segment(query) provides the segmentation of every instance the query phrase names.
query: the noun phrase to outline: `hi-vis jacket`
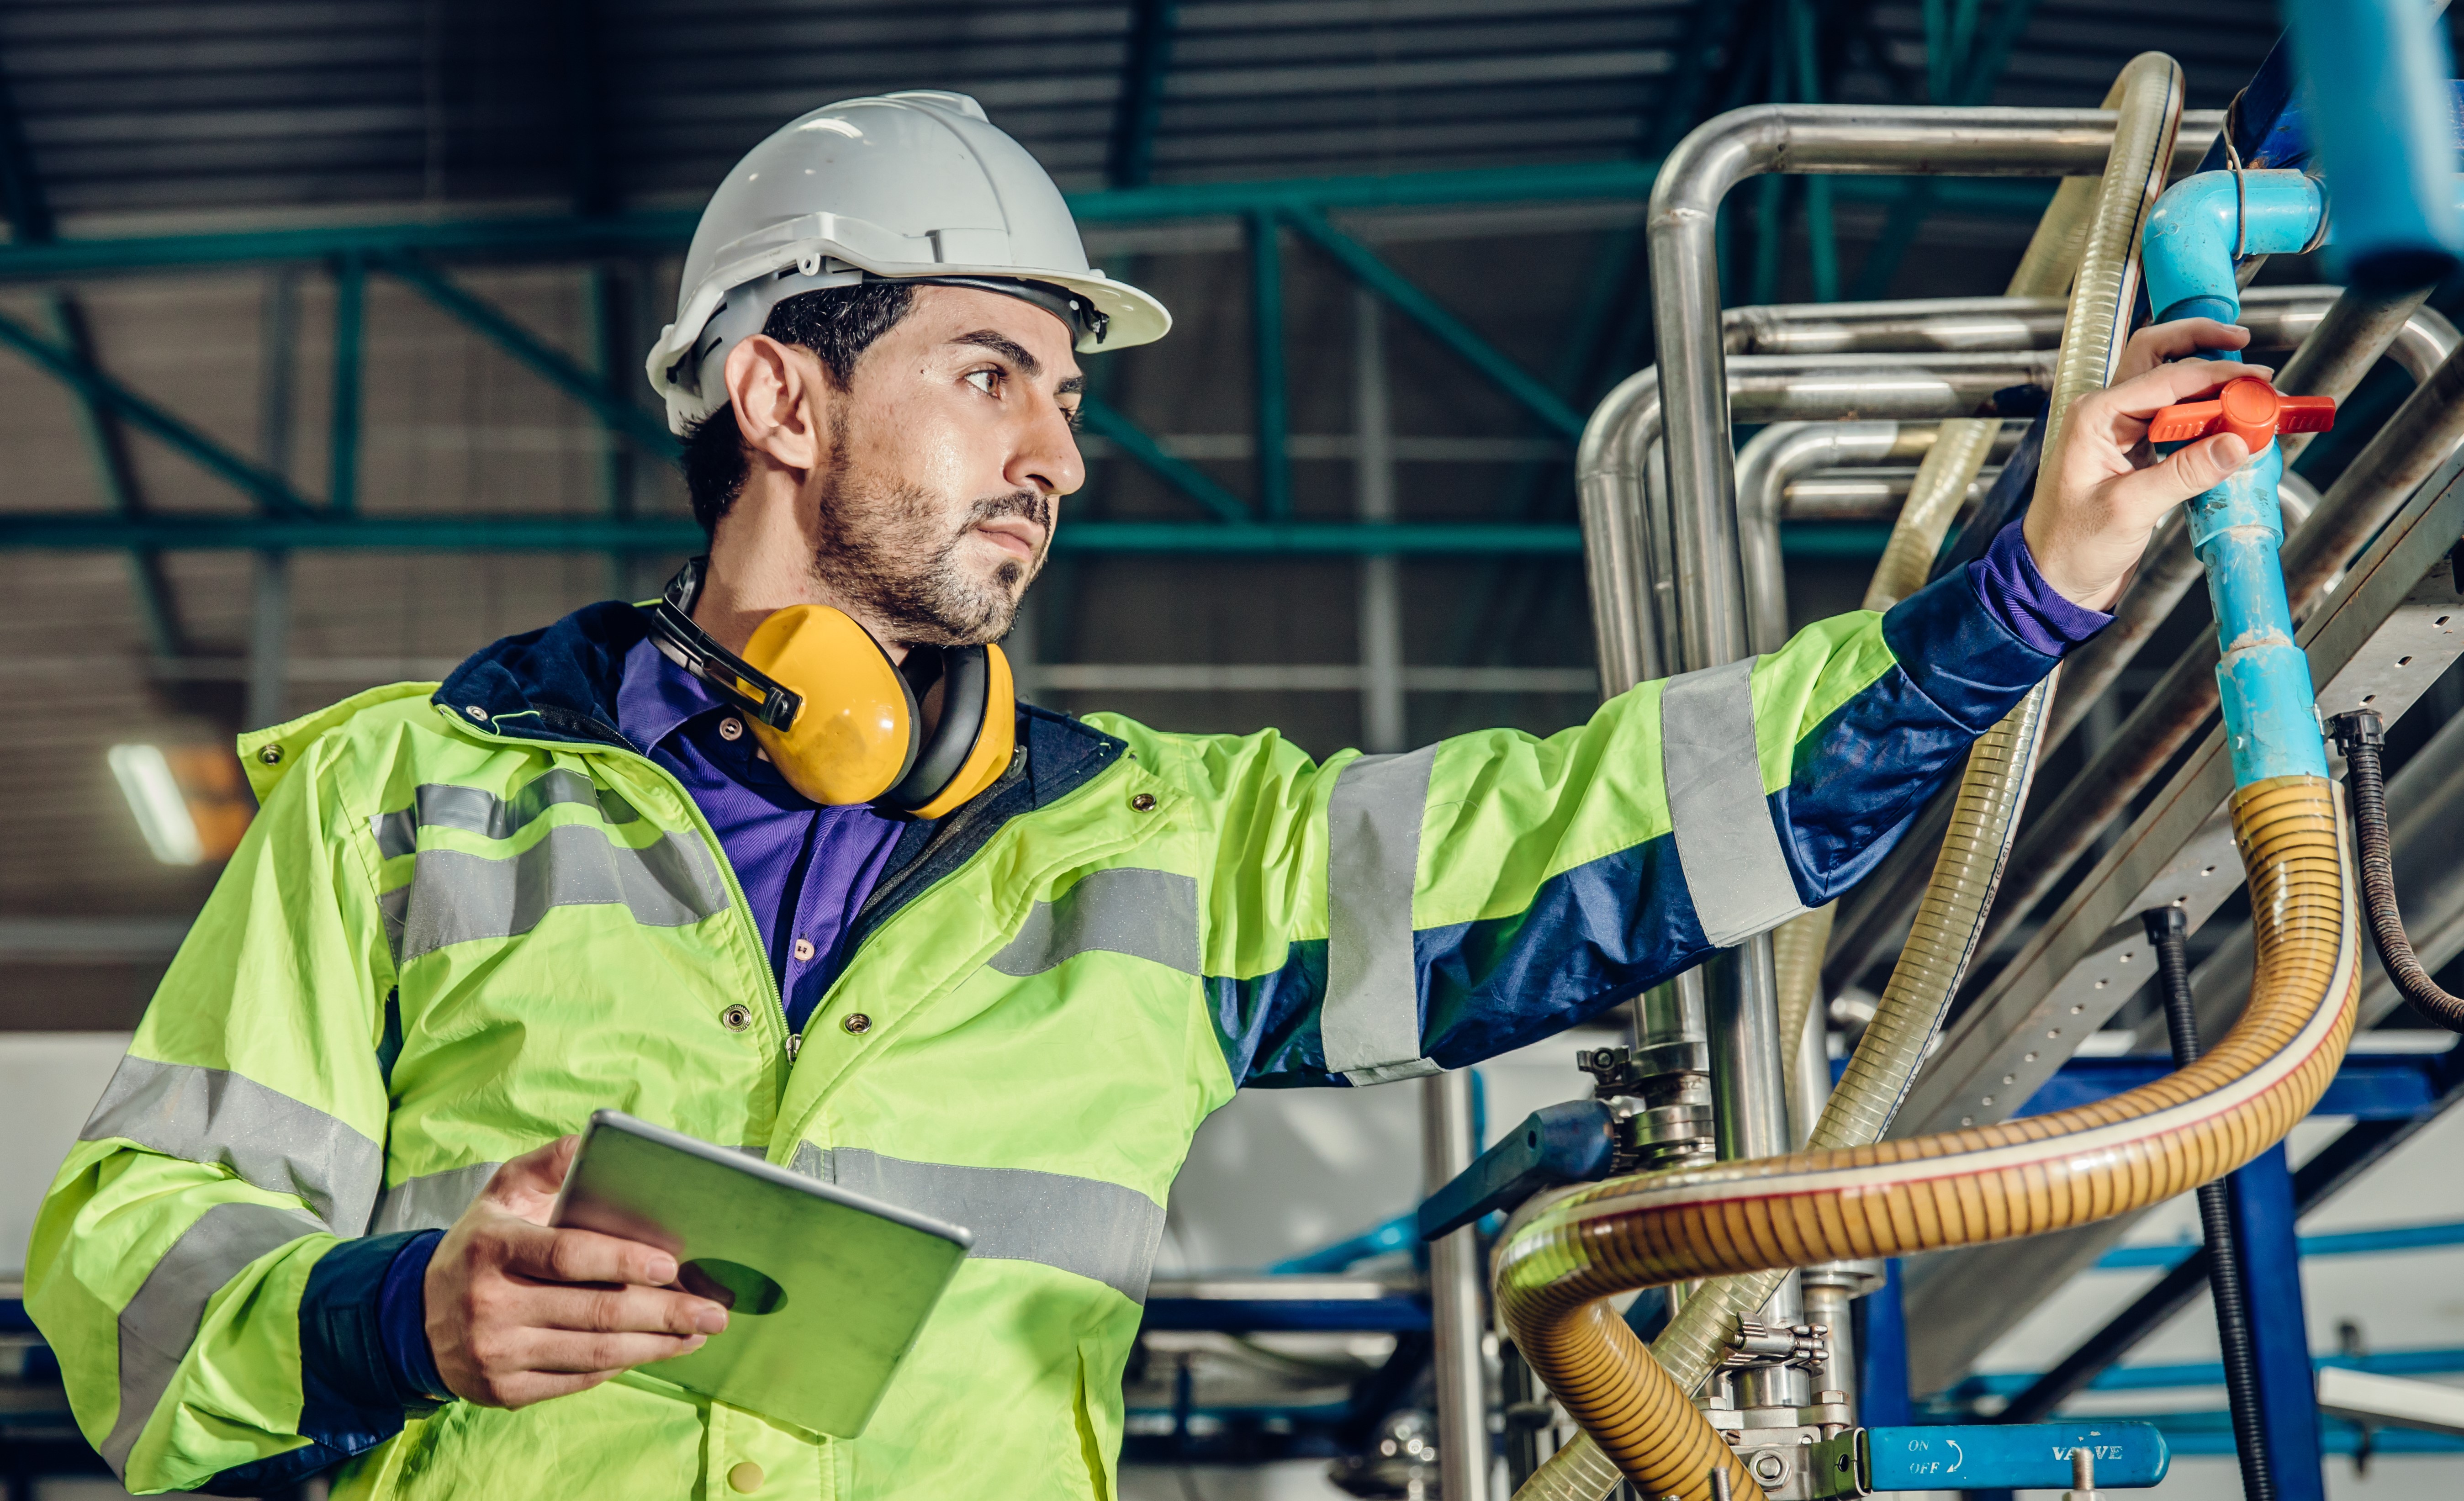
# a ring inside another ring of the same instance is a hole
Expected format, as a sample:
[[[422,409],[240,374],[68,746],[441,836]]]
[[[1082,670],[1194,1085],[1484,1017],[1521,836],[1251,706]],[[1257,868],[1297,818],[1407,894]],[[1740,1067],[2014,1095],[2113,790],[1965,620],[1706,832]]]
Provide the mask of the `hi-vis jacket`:
[[[261,1490],[336,1465],[338,1496],[724,1497],[748,1478],[761,1496],[1110,1498],[1123,1422],[1121,1389],[1172,1181],[1199,1123],[1243,1084],[1369,1085],[1464,1065],[1558,1030],[1832,894],[1866,870],[1968,746],[2053,665],[2002,629],[1957,574],[1891,610],[1815,624],[1774,655],[1637,688],[1556,737],[1484,732],[1398,756],[1309,758],[1274,735],[1189,736],[1023,710],[1018,757],[995,786],[945,820],[907,828],[853,930],[852,958],[800,1041],[787,1035],[760,933],[714,834],[677,784],[611,729],[620,659],[642,630],[630,606],[601,605],[477,654],[443,684],[383,688],[241,742],[263,804],[49,1196],[29,1255],[29,1305],[57,1352],[82,1429],[135,1491]],[[500,1161],[581,1126],[606,1106],[974,1227],[977,1247],[863,1437],[821,1440],[635,1374],[514,1413],[397,1391],[376,1339],[373,1291],[406,1232],[451,1224]]]

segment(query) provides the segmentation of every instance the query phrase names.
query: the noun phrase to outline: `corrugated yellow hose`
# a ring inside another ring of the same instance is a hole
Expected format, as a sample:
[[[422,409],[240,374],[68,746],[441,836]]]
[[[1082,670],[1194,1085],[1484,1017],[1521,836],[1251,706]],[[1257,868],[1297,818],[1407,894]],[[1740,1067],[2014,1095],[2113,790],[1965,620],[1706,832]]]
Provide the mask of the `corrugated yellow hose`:
[[[1815,1149],[1854,1149],[1881,1138],[1970,956],[2033,769],[2046,695],[2040,688],[1973,747],[1948,833],[1914,930],[1880,1007],[1809,1145]],[[2123,313],[2135,293],[2138,226],[2162,185],[2180,108],[2180,70],[2161,54],[2147,54],[2128,65],[2104,103],[2123,114],[2105,176],[2065,181],[2012,282],[2014,291],[2043,295],[2073,281],[2072,255],[2079,257],[2045,450],[2051,452],[2071,400],[2109,379],[2126,329]],[[1624,1339],[1647,1374],[1614,1358],[1575,1395],[1542,1371],[1551,1389],[1589,1431],[1585,1409],[1623,1382],[1677,1391],[1682,1411],[1655,1406],[1658,1459],[1637,1459],[1648,1471],[1684,1474],[1705,1487],[1711,1464],[1728,1468],[1733,1488],[1746,1474],[1688,1400],[1733,1337],[1738,1319],[1759,1311],[1793,1265],[1866,1253],[1842,1245],[1716,1278],[1693,1293],[1646,1358],[1630,1334]],[[1910,501],[1874,585],[1896,598],[1917,584],[1983,456],[1993,424],[1978,422],[1975,432],[1947,430]],[[1588,1432],[1561,1450],[1517,1492],[1519,1501],[1595,1501],[1623,1474],[1645,1479],[1626,1463],[1635,1453],[1607,1454]],[[1803,964],[1783,965],[1782,1007],[1800,1018],[1814,992]],[[1815,936],[1810,914],[1803,933],[1779,935],[1780,958],[1791,958]],[[1505,1305],[1507,1255],[1524,1242],[1511,1230],[1498,1260],[1501,1308]],[[1621,1348],[1605,1339],[1587,1348],[1603,1355]],[[1631,1407],[1609,1394],[1608,1407]],[[1576,1318],[1594,1323],[1605,1309]]]

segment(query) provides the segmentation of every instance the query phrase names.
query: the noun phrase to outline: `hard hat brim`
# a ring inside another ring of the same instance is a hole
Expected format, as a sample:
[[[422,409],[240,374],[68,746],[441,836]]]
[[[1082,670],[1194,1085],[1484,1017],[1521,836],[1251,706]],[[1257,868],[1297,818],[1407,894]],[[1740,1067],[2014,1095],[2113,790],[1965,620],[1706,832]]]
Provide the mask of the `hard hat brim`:
[[[724,402],[699,390],[700,371],[690,372],[693,386],[671,379],[669,373],[687,359],[720,308],[740,290],[763,280],[761,310],[801,293],[849,284],[848,271],[862,272],[886,280],[965,276],[1049,283],[1086,298],[1111,320],[1102,339],[1081,334],[1074,346],[1079,353],[1108,352],[1154,342],[1170,331],[1173,320],[1162,302],[1143,290],[1097,272],[975,263],[888,261],[831,239],[807,238],[770,245],[714,271],[676,321],[664,329],[646,361],[646,373],[668,406],[671,430],[679,435]],[[725,349],[715,349],[695,364],[724,356]]]

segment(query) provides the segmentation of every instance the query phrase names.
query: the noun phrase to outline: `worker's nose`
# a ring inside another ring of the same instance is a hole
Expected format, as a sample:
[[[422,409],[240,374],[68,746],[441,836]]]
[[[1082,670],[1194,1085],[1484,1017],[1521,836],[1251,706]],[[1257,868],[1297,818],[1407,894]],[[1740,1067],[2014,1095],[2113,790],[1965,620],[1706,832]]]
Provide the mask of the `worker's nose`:
[[[1070,495],[1083,486],[1086,477],[1084,461],[1066,412],[1056,404],[1046,404],[1014,451],[1004,476],[1013,488],[1032,488],[1055,497]]]

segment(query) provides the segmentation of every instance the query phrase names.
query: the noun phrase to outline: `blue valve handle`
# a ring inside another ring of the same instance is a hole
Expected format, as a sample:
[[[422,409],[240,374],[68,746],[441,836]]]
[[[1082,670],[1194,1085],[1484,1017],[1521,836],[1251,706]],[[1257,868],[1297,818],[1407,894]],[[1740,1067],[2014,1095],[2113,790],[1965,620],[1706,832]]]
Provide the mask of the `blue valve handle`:
[[[2034,1489],[2066,1490],[2072,1479],[2071,1451],[2084,1447],[2092,1453],[2097,1490],[2150,1488],[2161,1483],[2169,1467],[2169,1450],[2160,1430],[2148,1424],[2122,1422],[2023,1424],[1878,1427],[1863,1430],[1858,1464],[1859,1481],[1868,1491]]]
[[[1420,1238],[1431,1241],[1501,1209],[1509,1208],[1541,1189],[1564,1183],[1597,1180],[1607,1175],[1616,1152],[1616,1122],[1608,1105],[1596,1100],[1578,1100],[1544,1107],[1419,1205],[1417,1218]]]

